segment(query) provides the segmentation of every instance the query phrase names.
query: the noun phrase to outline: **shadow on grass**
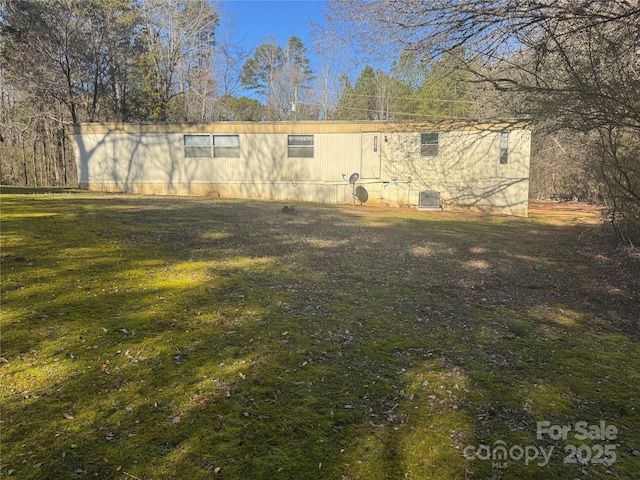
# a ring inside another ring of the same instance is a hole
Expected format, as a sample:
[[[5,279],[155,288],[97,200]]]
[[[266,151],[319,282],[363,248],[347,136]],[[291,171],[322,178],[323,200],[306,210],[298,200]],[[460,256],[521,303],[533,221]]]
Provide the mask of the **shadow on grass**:
[[[8,195],[22,195],[45,194],[75,194],[86,193],[86,191],[70,187],[26,187],[12,186],[0,185],[0,193]]]
[[[360,479],[501,478],[571,478],[587,474],[604,479],[612,469],[619,478],[635,478],[640,472],[631,452],[638,449],[638,385],[637,292],[632,274],[626,275],[617,262],[578,240],[578,229],[525,219],[427,214],[410,211],[301,205],[294,215],[281,215],[279,205],[202,199],[117,196],[30,197],[6,195],[3,199],[2,299],[3,471],[24,478],[205,478],[217,473],[221,478]],[[614,465],[565,463],[568,445],[581,443],[594,448],[605,441],[536,438],[536,421],[573,426],[580,420],[596,425],[602,420],[618,428]],[[517,458],[517,449],[503,462],[462,456],[484,444],[496,451],[496,441],[508,446],[555,447],[551,460]]]

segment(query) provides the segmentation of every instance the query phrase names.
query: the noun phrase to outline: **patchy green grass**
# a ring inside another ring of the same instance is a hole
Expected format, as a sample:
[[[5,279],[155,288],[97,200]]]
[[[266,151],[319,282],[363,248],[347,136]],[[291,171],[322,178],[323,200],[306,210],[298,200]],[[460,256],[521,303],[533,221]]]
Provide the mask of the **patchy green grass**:
[[[516,320],[508,322],[508,328],[513,336],[522,337],[529,335],[532,330],[532,325],[525,321]]]
[[[296,215],[282,215],[279,204],[196,198],[145,197],[49,191],[36,195],[3,188],[2,213],[1,477],[28,479],[114,478],[119,479],[502,479],[640,478],[640,355],[638,325],[638,259],[598,247],[582,221],[540,213],[527,219],[354,207],[296,205]],[[577,421],[594,427],[602,422],[616,427],[615,439],[577,439]],[[537,422],[572,427],[566,439],[537,434]],[[535,449],[553,450],[549,460],[518,457]],[[594,460],[572,464],[572,445]],[[502,452],[507,447],[507,462],[485,456]]]

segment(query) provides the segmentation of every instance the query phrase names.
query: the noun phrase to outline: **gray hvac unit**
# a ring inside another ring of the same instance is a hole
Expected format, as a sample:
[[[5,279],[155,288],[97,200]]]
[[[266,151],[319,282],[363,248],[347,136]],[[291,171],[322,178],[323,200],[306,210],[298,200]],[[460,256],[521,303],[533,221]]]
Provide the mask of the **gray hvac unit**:
[[[440,192],[431,190],[427,190],[419,192],[419,200],[418,209],[441,209],[440,198]]]

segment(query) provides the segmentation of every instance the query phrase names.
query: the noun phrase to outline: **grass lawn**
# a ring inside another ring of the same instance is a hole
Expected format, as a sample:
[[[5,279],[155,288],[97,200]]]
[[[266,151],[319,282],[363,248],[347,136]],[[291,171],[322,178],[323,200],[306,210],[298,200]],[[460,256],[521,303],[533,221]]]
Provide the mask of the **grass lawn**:
[[[282,204],[214,199],[95,194],[53,190],[42,193],[5,187],[1,198],[2,262],[0,477],[27,479],[365,479],[640,479],[640,282],[638,253],[611,248],[595,234],[597,218],[592,212],[534,208],[529,219],[383,208],[298,204],[294,214],[281,213]]]

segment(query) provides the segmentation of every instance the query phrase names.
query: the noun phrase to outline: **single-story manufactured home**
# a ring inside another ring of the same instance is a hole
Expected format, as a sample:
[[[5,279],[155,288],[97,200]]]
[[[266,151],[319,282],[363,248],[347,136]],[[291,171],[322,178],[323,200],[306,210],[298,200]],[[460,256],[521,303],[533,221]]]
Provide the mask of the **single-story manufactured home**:
[[[80,187],[91,190],[148,194],[170,194],[331,203],[347,203],[435,208],[461,207],[515,215],[527,215],[531,132],[522,122],[482,122],[460,121],[430,122],[374,122],[301,121],[297,122],[232,122],[161,124],[77,124],[69,126],[68,133],[73,142]]]

